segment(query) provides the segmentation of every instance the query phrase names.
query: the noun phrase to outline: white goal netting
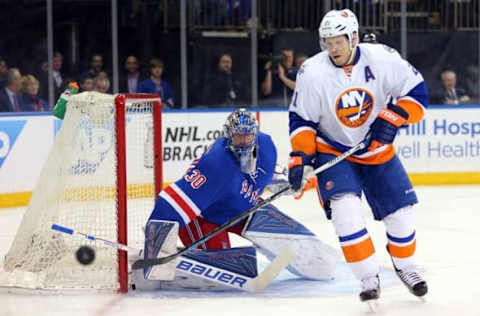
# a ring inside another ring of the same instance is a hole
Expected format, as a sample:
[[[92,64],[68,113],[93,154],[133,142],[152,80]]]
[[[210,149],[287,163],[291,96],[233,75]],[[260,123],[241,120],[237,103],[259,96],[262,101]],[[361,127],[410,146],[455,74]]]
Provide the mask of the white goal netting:
[[[83,266],[75,260],[75,251],[83,244],[94,246],[89,241],[52,231],[50,226],[55,223],[95,236],[114,241],[118,238],[117,217],[117,185],[116,168],[117,162],[116,147],[115,96],[90,92],[86,92],[70,97],[65,118],[44,166],[30,202],[12,245],[3,261],[3,272],[0,268],[0,286],[33,288],[38,289],[84,289],[119,290],[119,263],[116,249],[103,246],[95,246],[96,258],[92,265]],[[143,227],[154,205],[153,136],[152,99],[136,99],[126,101],[126,134],[127,182],[128,246],[143,248],[144,238]]]

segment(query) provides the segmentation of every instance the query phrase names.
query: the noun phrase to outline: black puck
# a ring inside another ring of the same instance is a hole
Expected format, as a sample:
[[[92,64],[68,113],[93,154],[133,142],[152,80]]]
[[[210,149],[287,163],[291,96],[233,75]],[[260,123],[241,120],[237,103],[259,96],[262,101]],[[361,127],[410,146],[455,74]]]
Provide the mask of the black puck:
[[[76,252],[76,257],[79,262],[80,263],[84,265],[88,265],[92,263],[94,261],[95,257],[95,252],[91,247],[87,246],[81,246]]]

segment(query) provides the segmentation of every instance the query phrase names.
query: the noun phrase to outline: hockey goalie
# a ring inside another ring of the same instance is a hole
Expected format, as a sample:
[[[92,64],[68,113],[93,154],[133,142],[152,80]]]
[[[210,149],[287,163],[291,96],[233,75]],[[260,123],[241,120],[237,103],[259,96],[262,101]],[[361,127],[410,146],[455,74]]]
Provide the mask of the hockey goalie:
[[[200,158],[194,161],[183,176],[160,193],[146,225],[144,259],[149,259],[167,256],[177,251],[178,236],[186,247],[226,222],[255,206],[266,187],[274,191],[272,179],[274,175],[277,156],[275,147],[270,137],[258,130],[258,125],[254,115],[243,108],[230,114],[224,125],[224,136],[218,138]],[[136,289],[206,289],[210,290],[232,288],[249,291],[258,290],[258,278],[256,249],[270,259],[284,255],[286,250],[294,254],[285,261],[285,265],[290,272],[299,277],[314,280],[331,280],[339,257],[334,249],[321,241],[303,225],[283,213],[273,205],[269,204],[255,212],[246,219],[216,235],[204,243],[175,260],[161,265],[147,266],[139,270],[133,270]],[[254,246],[248,247],[232,248],[228,233],[236,234],[251,242]]]

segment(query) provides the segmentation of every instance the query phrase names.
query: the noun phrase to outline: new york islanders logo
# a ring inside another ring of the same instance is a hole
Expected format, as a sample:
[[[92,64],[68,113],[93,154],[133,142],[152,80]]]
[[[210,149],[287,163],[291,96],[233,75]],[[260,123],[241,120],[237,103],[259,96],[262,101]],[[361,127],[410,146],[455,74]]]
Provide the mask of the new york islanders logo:
[[[374,99],[373,94],[369,91],[363,88],[356,87],[348,89],[340,93],[335,102],[335,110],[338,118],[342,124],[348,127],[355,128],[363,125],[370,115],[373,109]]]

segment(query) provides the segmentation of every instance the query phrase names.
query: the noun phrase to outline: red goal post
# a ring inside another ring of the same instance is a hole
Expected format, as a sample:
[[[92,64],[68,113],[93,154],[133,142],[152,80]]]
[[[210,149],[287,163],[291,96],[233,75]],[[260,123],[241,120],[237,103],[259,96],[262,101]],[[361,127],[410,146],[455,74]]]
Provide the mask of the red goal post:
[[[117,174],[117,201],[118,223],[118,238],[117,243],[128,245],[127,212],[127,191],[126,136],[126,113],[128,109],[127,105],[129,100],[143,102],[151,100],[152,112],[151,110],[153,125],[153,153],[154,189],[155,197],[161,192],[163,180],[162,177],[162,138],[161,109],[161,101],[159,95],[145,94],[120,94],[115,97],[116,116],[115,120],[116,130]],[[120,292],[128,292],[128,260],[127,255],[123,250],[118,250]],[[133,101],[132,104],[137,104]]]

